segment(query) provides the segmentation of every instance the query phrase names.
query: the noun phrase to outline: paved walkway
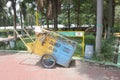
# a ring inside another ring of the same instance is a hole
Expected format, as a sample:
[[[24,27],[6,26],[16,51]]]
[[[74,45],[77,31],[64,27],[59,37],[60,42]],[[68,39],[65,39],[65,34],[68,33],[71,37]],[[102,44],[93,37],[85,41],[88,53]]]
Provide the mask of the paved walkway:
[[[0,80],[120,80],[120,69],[115,68],[111,67],[108,68],[108,66],[104,67],[102,64],[101,66],[97,64],[91,63],[86,62],[77,60],[73,60],[72,63],[69,68],[65,68],[61,66],[57,65],[52,69],[48,69],[42,68],[39,62],[40,57],[36,55],[24,53],[0,53]]]

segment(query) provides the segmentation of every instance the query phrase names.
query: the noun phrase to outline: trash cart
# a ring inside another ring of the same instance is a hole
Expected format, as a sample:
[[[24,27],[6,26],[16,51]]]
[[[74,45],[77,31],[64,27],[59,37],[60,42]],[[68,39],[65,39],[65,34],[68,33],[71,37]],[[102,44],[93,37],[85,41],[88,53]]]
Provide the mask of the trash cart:
[[[41,56],[41,60],[40,61],[42,66],[46,68],[50,68],[54,67],[56,63],[64,67],[69,67],[69,65],[71,61],[73,55],[76,48],[77,42],[73,41],[74,40],[69,39],[62,35],[56,32],[47,30],[44,29],[44,33],[37,35],[37,36],[34,42],[27,43],[27,45],[26,45],[29,52],[36,54]]]

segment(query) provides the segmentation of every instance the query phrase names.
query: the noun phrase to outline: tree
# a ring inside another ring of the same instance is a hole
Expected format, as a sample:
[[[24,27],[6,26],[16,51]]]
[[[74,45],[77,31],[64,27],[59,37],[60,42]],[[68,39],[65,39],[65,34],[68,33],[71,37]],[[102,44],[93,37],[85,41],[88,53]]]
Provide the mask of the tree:
[[[15,31],[16,29],[16,0],[9,0],[12,2],[12,6],[14,14],[14,19],[13,22]],[[17,36],[16,32],[14,32],[14,36],[15,40],[17,40]]]
[[[42,12],[46,17],[47,19],[51,19],[52,20],[53,18],[54,22],[54,29],[57,30],[58,30],[57,23],[58,25],[58,19],[57,21],[58,17],[58,14],[60,10],[60,5],[61,1],[59,0],[36,0],[38,10]]]
[[[57,27],[58,22],[57,18],[58,20],[58,0],[56,0],[53,2],[54,10],[54,16],[55,14],[54,19],[54,30],[57,31],[58,29],[58,25]]]
[[[69,31],[70,30],[71,22],[71,12],[72,14],[71,9],[73,8],[72,4],[73,6],[72,1],[73,0],[62,0],[61,3],[61,13],[58,18],[59,19],[59,23],[65,25],[67,28],[68,26]],[[73,22],[73,19],[72,20]]]
[[[101,43],[102,39],[103,25],[103,0],[97,0],[97,26],[95,27],[97,27],[96,40],[96,53],[98,53],[98,55],[101,51]]]
[[[80,10],[81,0],[74,0],[76,1],[73,0],[73,4],[76,16],[75,15],[76,19],[77,24],[76,22],[77,25],[77,28],[79,28],[80,22],[79,23],[80,19]]]
[[[114,26],[114,20],[115,10],[114,12],[115,8],[114,10],[115,6],[115,1],[113,0],[109,0],[108,3],[108,14],[109,12],[108,17],[108,27],[107,38],[110,38],[111,30]]]
[[[0,25],[3,26],[7,26],[8,17],[7,12],[6,2],[8,1],[4,0],[1,0],[0,3]]]
[[[35,6],[36,8],[35,4],[35,0],[25,0],[19,3],[20,4],[20,8],[21,18],[23,18],[24,22],[26,22],[23,24],[28,25],[30,25],[32,28],[32,26],[35,22],[35,21],[33,17],[35,17],[35,15],[33,15],[35,12]],[[22,16],[23,16],[24,17],[22,17]],[[21,20],[22,20],[22,19],[21,19]]]

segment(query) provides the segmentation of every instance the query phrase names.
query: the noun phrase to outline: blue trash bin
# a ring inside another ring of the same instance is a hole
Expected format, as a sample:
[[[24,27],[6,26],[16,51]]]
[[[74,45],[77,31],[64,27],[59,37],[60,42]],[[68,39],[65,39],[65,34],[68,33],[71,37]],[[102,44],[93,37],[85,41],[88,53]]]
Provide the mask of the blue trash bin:
[[[85,46],[85,53],[84,58],[87,59],[91,59],[93,55],[94,49],[93,51],[94,47],[94,46],[89,44]]]

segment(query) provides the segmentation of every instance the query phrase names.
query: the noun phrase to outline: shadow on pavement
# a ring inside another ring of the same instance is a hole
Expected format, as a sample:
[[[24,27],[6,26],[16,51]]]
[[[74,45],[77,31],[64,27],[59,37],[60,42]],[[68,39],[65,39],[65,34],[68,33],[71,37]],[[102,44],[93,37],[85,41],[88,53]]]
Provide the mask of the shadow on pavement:
[[[72,68],[76,66],[75,60],[72,60],[70,63],[70,64],[68,68]],[[52,68],[50,69],[62,68],[66,68],[58,64],[54,64],[56,65]],[[42,67],[40,60],[36,63],[36,66]]]
[[[119,69],[115,67],[110,66],[106,66],[103,64],[99,64],[90,62],[80,61],[76,61],[77,65],[76,64],[77,69],[76,70],[79,74],[89,78],[89,80],[120,80],[120,69]]]

